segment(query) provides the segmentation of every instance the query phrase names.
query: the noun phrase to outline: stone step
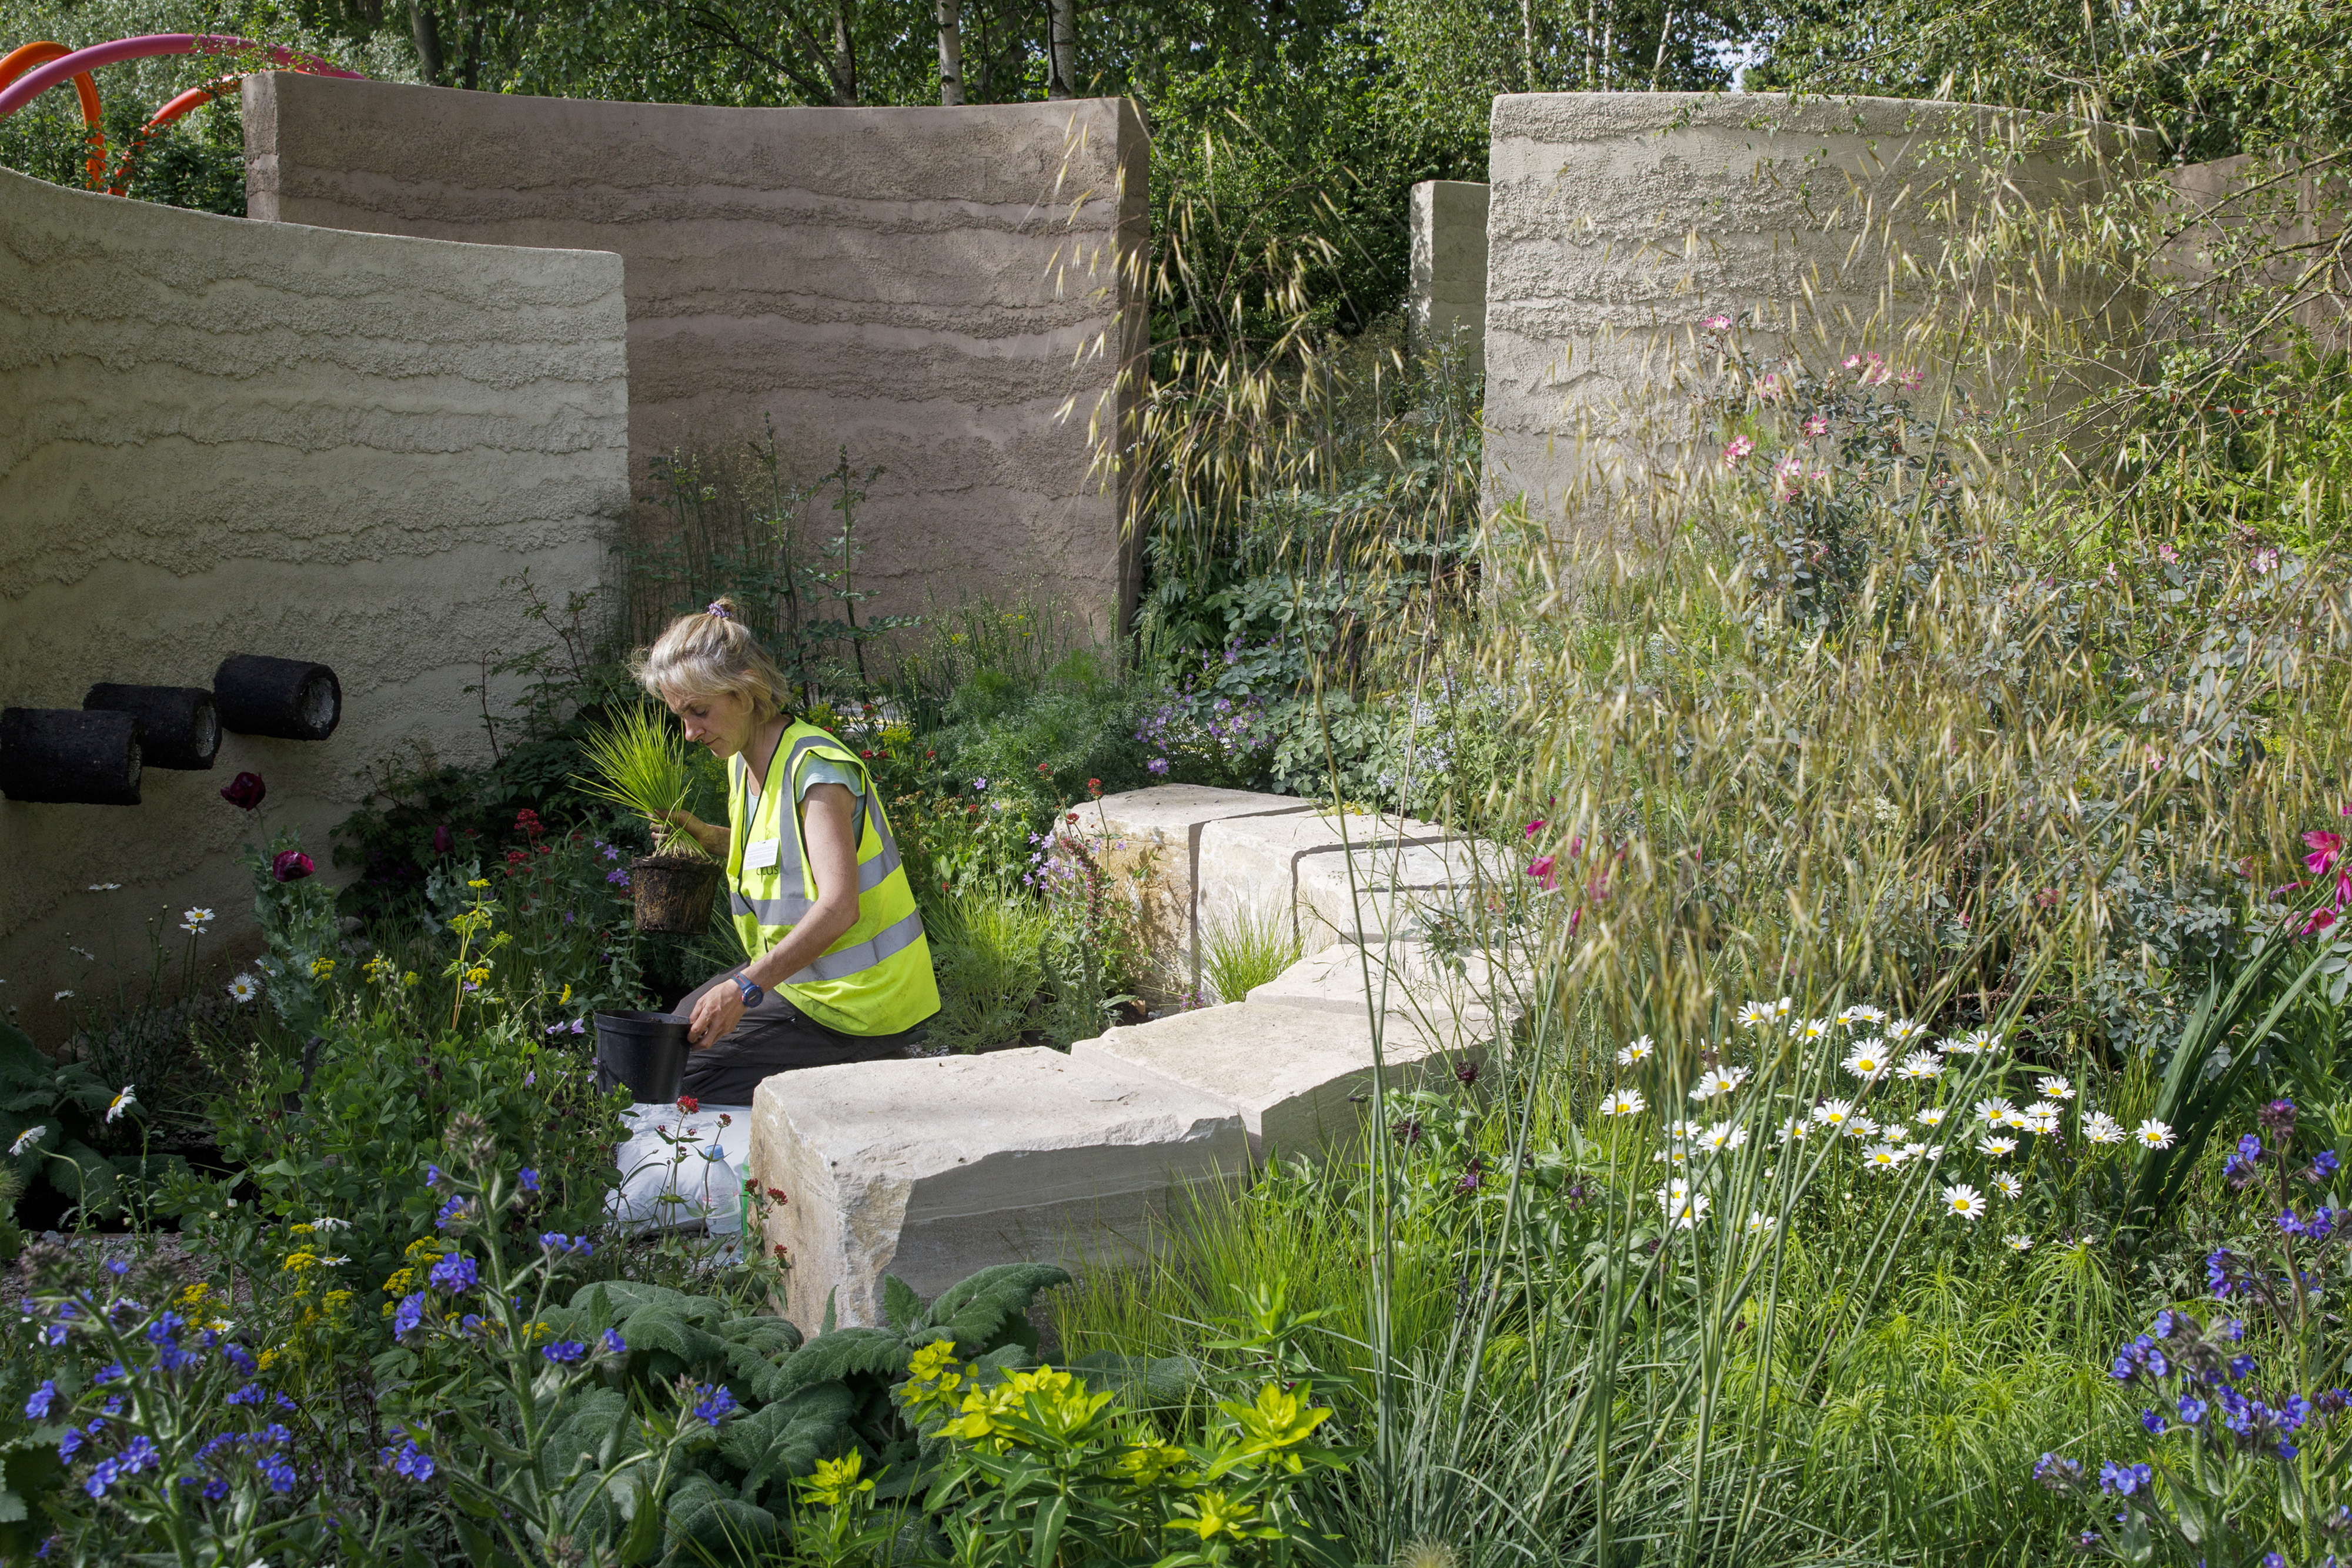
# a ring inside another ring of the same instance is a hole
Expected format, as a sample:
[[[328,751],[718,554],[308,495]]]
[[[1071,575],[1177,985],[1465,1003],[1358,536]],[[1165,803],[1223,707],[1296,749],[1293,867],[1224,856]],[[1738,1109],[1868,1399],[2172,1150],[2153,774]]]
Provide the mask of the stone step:
[[[1250,1159],[1239,1110],[1228,1101],[1112,1061],[1031,1047],[983,1055],[849,1063],[776,1074],[755,1092],[748,1159],[753,1179],[787,1196],[766,1220],[766,1243],[789,1249],[785,1313],[813,1333],[833,1301],[838,1324],[878,1322],[882,1275],[889,1272],[929,1296],[993,1263],[1046,1260],[1072,1267],[1139,1255],[1171,1205],[1191,1185],[1239,1174]]]
[[[1374,1042],[1369,1016],[1323,1008],[1253,1001],[1192,1010],[1108,1033],[1072,1046],[1072,1060],[1147,1073],[1233,1108],[1246,1131],[1252,1156],[1316,1155],[1360,1137],[1373,1074]],[[1401,1091],[1445,1081],[1461,1061],[1483,1060],[1486,1038],[1473,1029],[1390,1014],[1383,1019],[1381,1053],[1388,1089]]]

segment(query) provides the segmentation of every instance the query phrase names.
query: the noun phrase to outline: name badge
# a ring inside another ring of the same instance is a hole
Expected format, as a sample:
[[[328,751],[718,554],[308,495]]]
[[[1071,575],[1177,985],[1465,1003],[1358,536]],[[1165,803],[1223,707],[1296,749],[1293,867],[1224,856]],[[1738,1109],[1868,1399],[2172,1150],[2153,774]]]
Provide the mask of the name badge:
[[[779,862],[780,841],[772,839],[765,841],[756,841],[747,844],[741,863],[745,870],[762,869],[775,866]]]

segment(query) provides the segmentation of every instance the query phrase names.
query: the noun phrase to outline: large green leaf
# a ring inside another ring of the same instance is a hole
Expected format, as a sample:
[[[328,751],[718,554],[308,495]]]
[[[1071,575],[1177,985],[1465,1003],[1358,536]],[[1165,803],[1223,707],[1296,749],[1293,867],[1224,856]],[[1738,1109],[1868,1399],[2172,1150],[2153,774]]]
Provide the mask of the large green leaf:
[[[763,1509],[726,1494],[706,1475],[697,1471],[683,1479],[665,1502],[669,1550],[666,1561],[681,1564],[728,1563],[755,1562],[776,1543],[779,1531],[775,1517]]]
[[[689,1367],[724,1359],[728,1346],[725,1341],[693,1323],[677,1304],[665,1303],[642,1307],[632,1312],[621,1325],[622,1338],[631,1351],[667,1352]]]
[[[967,1358],[980,1356],[1007,1343],[1021,1343],[1034,1348],[1036,1335],[1027,1322],[1026,1313],[1039,1291],[1068,1284],[1072,1277],[1062,1268],[1047,1264],[1014,1263],[983,1269],[942,1293],[929,1308],[928,1325],[948,1331],[954,1337],[959,1355]]]
[[[781,1481],[806,1474],[844,1438],[856,1402],[848,1389],[839,1382],[825,1382],[804,1387],[732,1423],[724,1433],[719,1450],[730,1461],[745,1469],[741,1493],[748,1499],[759,1498],[772,1479]]]
[[[812,1340],[776,1365],[753,1389],[754,1396],[764,1402],[782,1398],[801,1388],[830,1381],[845,1381],[862,1374],[895,1381],[905,1375],[912,1352],[902,1336],[888,1329],[863,1327],[842,1330]]]
[[[545,1484],[557,1485],[583,1453],[592,1456],[592,1469],[602,1465],[606,1440],[619,1435],[623,1444],[627,1443],[632,1419],[627,1400],[616,1391],[595,1387],[573,1398],[543,1440],[538,1460]]]

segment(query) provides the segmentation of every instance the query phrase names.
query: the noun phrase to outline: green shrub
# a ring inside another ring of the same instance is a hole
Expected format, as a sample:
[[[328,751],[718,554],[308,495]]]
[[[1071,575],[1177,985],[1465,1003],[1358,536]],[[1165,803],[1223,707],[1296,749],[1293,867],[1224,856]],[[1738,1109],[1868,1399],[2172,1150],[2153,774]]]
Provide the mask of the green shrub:
[[[929,1044],[959,1051],[977,1051],[1013,1043],[1032,1026],[1045,976],[1044,950],[1051,934],[1052,919],[1043,904],[1023,894],[978,890],[943,894],[927,911],[925,923],[935,962],[942,1008],[928,1027]]]

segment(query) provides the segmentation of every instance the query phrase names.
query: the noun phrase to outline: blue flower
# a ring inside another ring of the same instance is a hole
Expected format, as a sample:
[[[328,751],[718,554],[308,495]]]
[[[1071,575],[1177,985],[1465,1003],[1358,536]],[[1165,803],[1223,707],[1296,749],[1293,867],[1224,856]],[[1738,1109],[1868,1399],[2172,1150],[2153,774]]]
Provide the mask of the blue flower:
[[[253,1375],[257,1369],[257,1364],[250,1354],[240,1345],[231,1342],[222,1347],[224,1356],[242,1374],[248,1376]]]
[[[536,1193],[541,1189],[539,1175],[535,1169],[524,1166],[519,1173],[519,1184],[522,1191]]]
[[[91,1378],[92,1385],[100,1385],[122,1378],[125,1375],[124,1370],[120,1363],[112,1363],[100,1369]]]
[[[402,1337],[417,1327],[421,1322],[425,1297],[424,1291],[418,1291],[404,1299],[396,1309],[392,1321],[393,1331],[396,1338]]]
[[[443,1257],[435,1264],[428,1276],[431,1286],[450,1293],[459,1293],[471,1289],[478,1283],[478,1276],[477,1263],[469,1257],[459,1253]]]
[[[121,1459],[123,1474],[137,1474],[160,1464],[161,1456],[148,1437],[142,1435],[134,1437],[125,1450]]]
[[[67,1342],[68,1331],[65,1325],[60,1322],[48,1325],[42,1331],[41,1337],[47,1345],[53,1348],[61,1346]]]
[[[120,1475],[119,1461],[109,1459],[100,1463],[84,1484],[84,1491],[93,1499],[101,1498]]]
[[[104,1265],[108,1270],[119,1278],[126,1275],[129,1271],[130,1266],[127,1261],[118,1259],[109,1259]]]
[[[2206,1259],[2206,1267],[2209,1292],[2217,1298],[2225,1298],[2231,1294],[2234,1286],[2233,1257],[2227,1249],[2217,1249]]]
[[[2161,1436],[2167,1429],[2166,1418],[2157,1411],[2151,1408],[2143,1410],[2140,1419],[2143,1426],[2151,1435]]]
[[[2286,1568],[2286,1561],[2283,1554],[2275,1551],[2265,1553],[2262,1561],[2262,1568]]]
[[[425,1175],[425,1185],[432,1188],[438,1188],[445,1181],[445,1175],[436,1164],[428,1164]]]
[[[78,1428],[69,1428],[58,1442],[58,1452],[60,1461],[70,1461],[73,1456],[85,1443],[85,1434]]]
[[[435,1461],[412,1440],[406,1440],[397,1452],[389,1447],[382,1451],[382,1461],[399,1475],[419,1482],[429,1480],[435,1472]]]
[[[57,1396],[57,1390],[53,1380],[45,1379],[28,1399],[24,1408],[26,1417],[36,1420],[46,1419]]]
[[[2339,1167],[2338,1156],[2331,1150],[2323,1150],[2315,1155],[2309,1173],[2310,1178],[2315,1181],[2323,1180],[2336,1173]]]
[[[558,1231],[551,1231],[541,1235],[538,1239],[542,1249],[551,1251],[561,1251],[567,1246],[568,1239],[564,1233]]]
[[[2100,1486],[2103,1492],[2128,1496],[2147,1486],[2151,1479],[2151,1469],[2147,1464],[2124,1465],[2112,1460],[2103,1463],[2100,1473]]]
[[[705,1396],[693,1408],[693,1416],[715,1427],[739,1407],[730,1391],[722,1385],[714,1388],[708,1385],[697,1385],[693,1393]]]
[[[185,1326],[185,1320],[180,1314],[167,1310],[159,1315],[147,1328],[146,1336],[151,1343],[161,1345],[172,1340],[178,1331]]]
[[[257,1440],[270,1447],[281,1447],[290,1442],[290,1430],[281,1423],[272,1423],[257,1435]]]
[[[228,1497],[231,1490],[229,1483],[225,1479],[215,1478],[205,1484],[201,1495],[205,1500],[217,1501]]]
[[[292,1464],[277,1455],[267,1455],[257,1460],[257,1468],[260,1470],[271,1490],[281,1494],[290,1492],[296,1482],[297,1475]]]
[[[2207,1413],[2208,1407],[2205,1402],[2185,1393],[2179,1398],[2178,1412],[2182,1422],[2191,1425],[2201,1423]]]
[[[232,1406],[260,1406],[265,1396],[259,1383],[249,1383],[228,1395],[226,1403]]]
[[[587,1352],[584,1343],[573,1341],[562,1341],[544,1346],[541,1353],[544,1358],[552,1363],[567,1364],[577,1361]]]
[[[604,1353],[616,1355],[625,1354],[627,1347],[622,1336],[617,1330],[609,1327],[603,1332],[602,1343]]]
[[[2242,1379],[2252,1375],[2256,1368],[2256,1363],[2251,1355],[2242,1354],[2231,1360],[2228,1369],[2229,1375],[2233,1379]]]

